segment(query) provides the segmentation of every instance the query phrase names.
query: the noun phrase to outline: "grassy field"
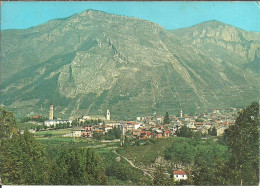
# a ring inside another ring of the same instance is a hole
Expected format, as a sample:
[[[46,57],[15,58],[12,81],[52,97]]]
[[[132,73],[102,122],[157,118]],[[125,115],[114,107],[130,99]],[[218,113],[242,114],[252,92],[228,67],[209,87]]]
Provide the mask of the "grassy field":
[[[146,165],[153,163],[158,156],[163,156],[164,154],[164,150],[168,147],[173,143],[175,139],[179,139],[176,137],[169,137],[171,138],[167,138],[157,139],[156,138],[155,143],[146,144],[141,146],[130,146],[126,148],[120,149],[119,148],[118,152],[127,158],[134,160],[137,165],[143,164]]]
[[[46,133],[43,133],[46,131],[40,132],[39,131],[36,137],[35,137],[38,142],[43,145],[48,146],[63,146],[67,145],[68,146],[73,144],[76,147],[92,147],[96,149],[98,153],[101,153],[109,151],[120,146],[120,142],[101,142],[96,140],[84,138],[77,138],[75,139],[71,137],[62,137],[63,134],[67,134],[66,133],[67,130],[60,131],[54,130],[50,130],[52,131],[47,131],[49,136],[46,137]]]

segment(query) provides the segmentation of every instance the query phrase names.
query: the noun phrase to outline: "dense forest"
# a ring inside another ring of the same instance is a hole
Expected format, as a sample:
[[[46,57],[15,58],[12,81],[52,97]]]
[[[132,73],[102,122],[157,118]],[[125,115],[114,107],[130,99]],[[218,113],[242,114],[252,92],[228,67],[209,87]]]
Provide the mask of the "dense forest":
[[[53,146],[43,145],[38,142],[31,133],[27,132],[20,134],[17,125],[17,121],[12,112],[9,112],[3,109],[0,110],[0,176],[3,184],[8,185],[177,185],[258,185],[259,181],[259,103],[253,103],[238,114],[238,117],[234,125],[232,125],[225,131],[224,135],[215,140],[208,138],[204,140],[197,134],[195,134],[185,127],[179,130],[176,137],[171,140],[162,140],[152,139],[145,141],[141,146],[139,141],[132,142],[126,140],[127,144],[123,147],[117,149],[119,153],[128,153],[129,156],[139,152],[143,152],[147,149],[152,148],[157,149],[166,160],[184,167],[188,175],[188,180],[181,182],[174,181],[173,177],[166,178],[163,174],[162,168],[158,167],[153,179],[143,175],[142,171],[130,166],[128,162],[122,159],[118,159],[113,150],[101,155],[97,152],[95,148],[86,148],[74,143],[64,146]],[[106,134],[107,139],[120,138],[119,130],[115,129]],[[139,153],[140,161],[149,163],[153,156],[146,156],[144,160]],[[164,142],[166,142],[164,151],[160,144]]]

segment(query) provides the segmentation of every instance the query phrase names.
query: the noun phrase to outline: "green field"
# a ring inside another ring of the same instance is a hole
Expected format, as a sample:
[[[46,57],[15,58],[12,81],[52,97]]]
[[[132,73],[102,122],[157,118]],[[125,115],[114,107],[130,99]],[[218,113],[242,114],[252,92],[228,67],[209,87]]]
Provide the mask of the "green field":
[[[118,152],[127,158],[134,160],[137,165],[143,164],[146,165],[153,163],[158,156],[163,156],[164,154],[164,150],[168,147],[173,143],[175,139],[179,139],[177,138],[172,137],[170,138],[164,138],[155,140],[155,143],[150,142],[150,144],[139,146],[130,146],[126,148],[120,149],[119,148]]]
[[[34,135],[37,136],[43,136],[47,137],[60,136],[71,133],[73,130],[72,128],[67,128],[69,129],[64,129],[50,130],[35,132]]]
[[[45,146],[68,146],[73,145],[77,147],[91,147],[96,148],[97,152],[102,153],[110,150],[120,146],[120,142],[112,142],[106,141],[108,142],[102,142],[100,141],[87,138],[75,138],[75,139],[71,137],[63,137],[63,135],[70,133],[74,130],[79,128],[68,128],[70,129],[65,129],[51,130],[35,132],[34,135],[37,141],[41,144]]]

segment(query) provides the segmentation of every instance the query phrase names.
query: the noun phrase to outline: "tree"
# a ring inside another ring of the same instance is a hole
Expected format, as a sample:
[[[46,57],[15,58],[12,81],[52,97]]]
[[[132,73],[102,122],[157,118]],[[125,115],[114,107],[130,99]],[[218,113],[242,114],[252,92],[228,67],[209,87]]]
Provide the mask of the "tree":
[[[110,130],[105,134],[105,139],[108,140],[120,139],[121,137],[121,130],[117,128],[114,128]]]
[[[95,132],[93,134],[93,139],[100,140],[102,140],[103,136],[101,133]]]
[[[11,138],[13,134],[17,134],[18,132],[17,121],[12,112],[9,112],[5,110],[2,108],[0,108],[0,139],[3,138]]]
[[[170,147],[166,149],[164,153],[165,153],[165,159],[173,161],[176,164],[188,165],[192,163],[194,159],[194,152],[195,150],[193,145],[188,142],[184,140],[176,140]]]
[[[0,144],[1,148],[0,157],[0,161],[1,177],[4,184],[17,184],[22,185],[20,184],[32,185],[47,184],[48,182],[47,165],[47,161],[44,150],[35,140],[32,134],[26,132],[22,135],[15,135],[11,138],[1,140]]]
[[[235,124],[231,126],[225,131],[224,138],[228,147],[232,154],[230,161],[228,163],[229,174],[230,179],[228,180],[230,184],[235,185],[258,185],[259,181],[259,120],[259,104],[255,102],[241,112],[236,120]]]
[[[57,158],[53,164],[51,172],[50,179],[51,184],[56,185],[85,185],[89,184],[94,185],[107,185],[107,178],[102,161],[99,155],[95,151],[91,149],[70,147],[71,148],[66,148],[60,152]]]
[[[182,137],[186,137],[191,138],[193,135],[193,133],[191,129],[190,129],[186,126],[182,126],[176,133],[177,136]]]
[[[175,185],[176,185],[176,183],[173,178],[168,178],[166,177],[162,168],[163,167],[158,167],[155,173],[154,178],[152,182],[152,185],[160,186]]]
[[[208,134],[212,136],[217,136],[217,130],[214,126],[212,129],[211,127],[208,131]]]
[[[140,146],[140,140],[138,139],[135,140],[135,145],[138,146]]]
[[[166,124],[170,124],[170,121],[168,112],[165,113],[167,114],[165,114],[163,123]]]

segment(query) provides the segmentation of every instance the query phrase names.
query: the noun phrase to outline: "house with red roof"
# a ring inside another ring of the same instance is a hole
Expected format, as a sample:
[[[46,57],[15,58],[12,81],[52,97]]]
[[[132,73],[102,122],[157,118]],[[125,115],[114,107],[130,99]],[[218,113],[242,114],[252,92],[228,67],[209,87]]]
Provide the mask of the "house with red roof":
[[[105,133],[105,131],[104,130],[96,129],[94,130],[93,131],[93,132],[98,133],[104,135]]]
[[[170,135],[170,131],[166,130],[163,131],[163,136],[165,137],[169,137]]]
[[[146,130],[142,131],[141,130],[140,139],[147,139],[151,138],[151,134],[150,131]]]
[[[160,130],[155,130],[154,135],[156,138],[162,138],[162,133],[164,133]]]
[[[139,139],[140,138],[141,130],[139,129],[134,129],[133,131],[132,129],[132,133],[134,138],[138,138]]]
[[[180,181],[181,180],[186,180],[188,178],[186,172],[184,171],[173,171],[173,174],[174,180]]]
[[[34,119],[38,119],[42,117],[43,116],[37,115],[32,118]]]
[[[84,126],[81,130],[81,136],[84,137],[91,138],[92,136],[93,127],[91,126]]]

